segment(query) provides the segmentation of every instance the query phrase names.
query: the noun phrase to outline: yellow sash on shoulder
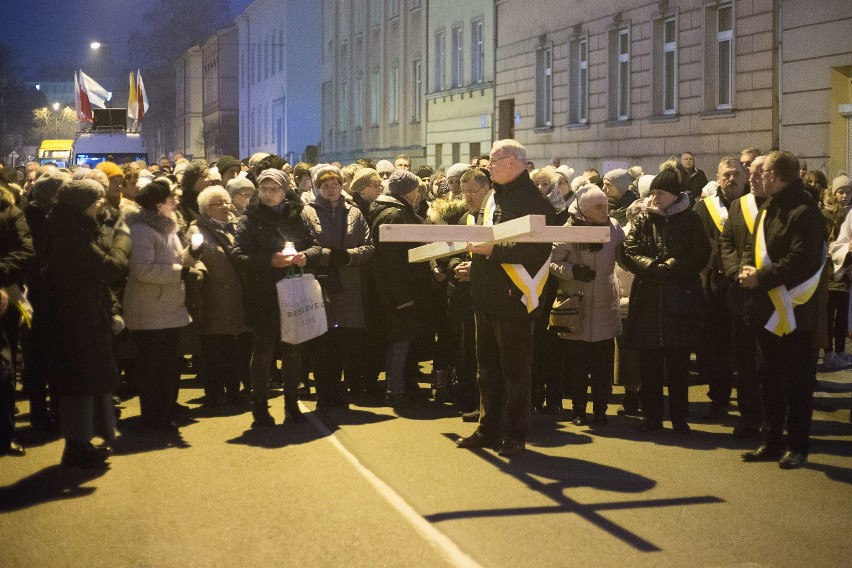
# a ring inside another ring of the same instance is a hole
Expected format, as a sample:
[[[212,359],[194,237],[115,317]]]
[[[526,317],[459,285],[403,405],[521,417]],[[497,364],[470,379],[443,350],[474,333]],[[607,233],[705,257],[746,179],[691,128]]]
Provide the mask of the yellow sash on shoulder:
[[[756,201],[755,196],[750,193],[740,198],[741,208],[749,233],[753,233],[755,221],[759,210]]]
[[[722,232],[725,223],[728,217],[728,211],[717,194],[716,196],[705,198],[704,202],[711,217],[720,233]]]
[[[535,275],[531,276],[522,264],[503,263],[501,266],[514,284],[522,293],[521,301],[527,308],[528,313],[532,312],[539,306],[539,299],[546,283],[549,272],[550,255]],[[495,196],[493,190],[486,202],[484,210],[484,225],[493,225],[496,206]]]
[[[775,287],[768,292],[775,310],[764,327],[769,331],[780,337],[793,332],[796,328],[794,307],[805,303],[812,297],[818,285],[823,268],[821,265],[814,275],[805,281],[789,290],[783,285]],[[770,266],[772,262],[768,254],[764,229],[764,219],[765,215],[761,215],[755,238],[755,260],[757,269]]]

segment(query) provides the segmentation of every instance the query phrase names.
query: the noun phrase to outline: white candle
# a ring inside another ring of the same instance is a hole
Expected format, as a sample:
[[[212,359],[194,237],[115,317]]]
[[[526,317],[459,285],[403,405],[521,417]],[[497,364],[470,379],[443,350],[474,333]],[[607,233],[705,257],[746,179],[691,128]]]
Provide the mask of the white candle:
[[[191,249],[196,250],[204,243],[204,237],[202,233],[198,232],[199,233],[194,233],[191,237]]]
[[[295,247],[293,242],[287,241],[282,251],[283,254],[289,256],[296,255],[297,251]]]

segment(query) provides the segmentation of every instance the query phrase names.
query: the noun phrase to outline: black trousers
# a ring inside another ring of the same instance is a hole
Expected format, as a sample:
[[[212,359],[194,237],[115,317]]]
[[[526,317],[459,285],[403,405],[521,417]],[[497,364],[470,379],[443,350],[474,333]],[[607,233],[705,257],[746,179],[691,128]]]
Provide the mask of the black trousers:
[[[449,314],[456,338],[454,362],[457,382],[454,391],[455,400],[463,412],[473,411],[479,407],[479,391],[477,385],[476,338],[476,325],[473,310],[461,309]]]
[[[565,362],[564,351],[564,343],[557,334],[547,329],[549,317],[549,311],[543,309],[543,313],[534,320],[533,344],[532,383],[531,403],[535,406],[541,406],[544,402],[551,409],[561,409],[564,389],[563,379],[565,375],[564,366]]]
[[[171,422],[174,405],[177,401],[181,368],[180,340],[183,327],[152,330],[133,330],[132,334],[138,350],[138,354],[136,366],[140,392],[140,404],[143,423],[155,425]]]
[[[533,346],[533,319],[503,318],[489,314],[476,312],[476,331],[477,359],[480,372],[478,381],[482,404],[479,431],[487,437],[504,438],[524,442],[529,431],[531,373]]]
[[[839,353],[845,353],[845,343],[847,334],[849,301],[849,291],[829,290],[828,293],[827,314],[828,328],[829,350]]]
[[[201,374],[204,380],[204,387],[206,402],[214,404],[220,402],[225,392],[229,397],[236,396],[239,392],[241,382],[248,382],[252,346],[251,333],[245,333],[237,336],[222,334],[199,335]]]
[[[326,333],[310,342],[308,350],[311,354],[314,364],[313,369],[317,393],[317,404],[321,405],[339,403],[345,400],[345,391],[342,381],[345,373],[347,383],[353,382],[358,386],[363,379],[363,366],[360,361],[360,339],[364,330],[360,329],[338,327],[329,329]]]
[[[15,401],[14,370],[10,363],[0,354],[0,451],[5,451],[13,440],[15,427],[14,415]],[[0,348],[4,339],[0,336]]]
[[[641,349],[641,389],[640,393],[645,419],[651,422],[662,422],[664,407],[663,386],[668,383],[669,407],[669,416],[672,422],[685,421],[688,415],[688,368],[691,350],[687,347],[675,347],[659,349]]]
[[[697,361],[702,381],[707,382],[709,389],[708,395],[715,405],[726,405],[730,402],[733,385],[733,375],[731,350],[732,344],[732,314],[725,306],[714,302],[705,313],[705,324],[702,330],[702,340],[696,351]]]
[[[751,326],[746,324],[742,317],[735,314],[732,318],[732,352],[734,367],[736,374],[737,402],[742,420],[754,425],[760,425],[762,421],[762,411],[760,399],[760,383],[758,375],[758,366],[759,356],[755,329]]]
[[[590,342],[570,340],[564,342],[563,349],[567,352],[569,384],[572,388],[572,405],[575,416],[585,416],[588,397],[587,393],[590,386],[592,391],[593,411],[596,416],[604,415],[611,395],[614,373],[615,339],[609,339],[596,342]]]
[[[766,423],[764,431],[764,442],[771,447],[780,448],[784,446],[783,437],[785,418],[788,430],[787,445],[790,450],[807,455],[810,443],[809,439],[812,419],[813,389],[816,371],[815,363],[812,357],[812,333],[798,330],[780,338],[761,327],[757,336],[763,359],[759,370],[761,399]]]

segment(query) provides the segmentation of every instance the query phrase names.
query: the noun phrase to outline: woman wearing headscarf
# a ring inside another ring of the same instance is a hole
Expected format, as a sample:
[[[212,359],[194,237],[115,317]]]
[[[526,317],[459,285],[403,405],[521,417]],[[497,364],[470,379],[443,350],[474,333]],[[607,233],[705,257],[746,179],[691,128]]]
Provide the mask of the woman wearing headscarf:
[[[190,316],[185,304],[186,297],[184,280],[198,281],[204,277],[192,256],[184,253],[174,215],[175,200],[168,184],[160,180],[155,180],[140,190],[136,198],[140,208],[138,212],[129,213],[126,217],[132,243],[128,279],[123,296],[124,320],[138,348],[136,379],[138,383],[143,425],[149,429],[159,431],[175,431],[177,427],[172,420],[177,401],[181,364],[180,340],[182,329],[190,323]]]
[[[198,196],[199,216],[188,228],[185,243],[196,254],[206,270],[205,284],[200,291],[199,308],[195,322],[200,341],[199,374],[204,381],[205,400],[204,405],[206,410],[214,412],[225,402],[231,405],[242,404],[239,392],[241,380],[248,382],[251,351],[251,334],[245,320],[241,280],[229,257],[234,241],[237,220],[231,212],[231,198],[229,192],[220,186],[212,186],[203,190]]]
[[[109,250],[102,247],[96,216],[105,199],[103,188],[93,180],[64,182],[57,193],[56,202],[48,215],[43,229],[45,286],[50,289],[50,300],[41,307],[48,312],[52,328],[47,337],[53,347],[49,365],[55,381],[58,398],[61,430],[65,443],[62,465],[94,468],[103,466],[110,452],[108,446],[115,438],[115,413],[111,398],[119,377],[112,351],[111,301],[108,284],[123,277],[127,268],[130,241],[125,231],[116,231]],[[108,445],[95,448],[90,441],[96,434]]]
[[[677,172],[667,167],[651,181],[651,195],[645,211],[639,215],[626,237],[621,262],[634,275],[625,333],[626,345],[640,350],[641,394],[644,419],[640,428],[644,431],[661,430],[664,406],[663,387],[667,379],[669,398],[669,414],[674,430],[681,433],[688,433],[688,366],[691,353],[699,336],[703,303],[699,274],[709,261],[711,250],[709,239],[698,214],[692,210],[689,194],[682,192]]]
[[[570,214],[565,226],[610,226],[610,240],[605,243],[554,243],[549,271],[559,279],[560,288],[566,293],[579,294],[581,318],[578,329],[559,333],[559,337],[566,341],[567,349],[558,349],[565,356],[569,380],[572,390],[573,424],[586,425],[587,390],[591,384],[594,416],[592,424],[600,426],[607,424],[606,413],[614,372],[615,337],[621,334],[619,299],[620,294],[615,273],[615,263],[621,252],[624,234],[617,221],[608,215],[608,200],[603,190],[590,184],[580,188],[570,210]]]
[[[336,407],[345,409],[348,405],[340,382],[345,369],[347,384],[354,393],[363,393],[366,389],[362,359],[366,323],[362,295],[362,273],[374,251],[367,222],[358,207],[341,197],[343,178],[339,169],[331,165],[321,164],[312,171],[312,182],[318,194],[315,200],[305,207],[303,213],[322,248],[322,253],[317,270],[319,279],[330,299],[327,309],[329,327],[328,332],[314,341],[311,346],[317,390],[317,410],[321,412]]]
[[[300,198],[291,190],[289,177],[282,170],[269,168],[258,175],[259,197],[258,203],[250,204],[236,231],[232,259],[241,275],[243,283],[244,307],[253,342],[250,369],[252,385],[253,427],[266,427],[275,425],[268,408],[268,395],[270,368],[277,347],[282,344],[285,418],[296,420],[302,418],[298,403],[298,384],[301,374],[300,347],[282,343],[276,283],[286,276],[288,268],[292,266],[313,268],[319,264],[323,252],[302,215],[304,205]],[[291,243],[296,252],[283,252],[287,243]]]

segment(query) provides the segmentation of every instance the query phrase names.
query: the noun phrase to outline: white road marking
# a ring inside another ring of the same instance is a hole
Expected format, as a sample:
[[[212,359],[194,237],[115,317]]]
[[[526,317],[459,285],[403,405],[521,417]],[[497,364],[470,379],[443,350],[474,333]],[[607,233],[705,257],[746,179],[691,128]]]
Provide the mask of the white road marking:
[[[371,471],[361,463],[359,459],[347,449],[321,421],[300,402],[299,404],[304,414],[335,448],[352,464],[356,471],[370,483],[382,497],[408,521],[422,537],[441,553],[449,563],[460,568],[482,568],[478,563],[459,548],[453,541],[415,511],[403,498]]]

